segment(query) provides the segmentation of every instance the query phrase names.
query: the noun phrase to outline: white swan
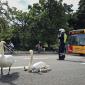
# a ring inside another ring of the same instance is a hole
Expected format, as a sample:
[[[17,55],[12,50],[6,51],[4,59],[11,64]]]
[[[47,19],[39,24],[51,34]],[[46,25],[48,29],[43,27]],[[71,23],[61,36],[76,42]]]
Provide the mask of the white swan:
[[[40,61],[32,65],[33,57],[33,50],[31,50],[29,51],[30,55],[30,59],[28,69],[26,69],[24,66],[24,70],[27,70],[30,72],[46,72],[52,70],[48,67],[50,66],[48,65],[44,62]]]
[[[6,42],[2,41],[0,43],[0,63],[1,71],[1,75],[3,75],[3,68],[5,67],[9,67],[8,75],[10,73],[10,69],[12,65],[14,62],[13,56],[11,55],[4,55],[4,43]]]

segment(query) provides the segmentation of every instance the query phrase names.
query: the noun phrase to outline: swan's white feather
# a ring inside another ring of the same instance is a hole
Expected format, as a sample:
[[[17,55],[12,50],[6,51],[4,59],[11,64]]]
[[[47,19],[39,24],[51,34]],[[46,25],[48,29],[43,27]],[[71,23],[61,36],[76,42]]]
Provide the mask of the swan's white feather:
[[[9,67],[14,63],[14,59],[12,55],[3,55],[5,56],[0,55],[0,67]]]

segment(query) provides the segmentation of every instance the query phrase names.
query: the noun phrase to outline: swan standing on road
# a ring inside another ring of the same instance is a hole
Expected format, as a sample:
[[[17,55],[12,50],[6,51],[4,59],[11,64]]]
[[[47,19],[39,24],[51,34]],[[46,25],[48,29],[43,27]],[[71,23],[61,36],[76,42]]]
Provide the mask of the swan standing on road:
[[[48,67],[50,66],[48,65],[44,62],[40,61],[32,65],[33,57],[33,50],[29,50],[30,55],[30,59],[28,69],[26,69],[24,66],[24,70],[27,70],[30,72],[35,72],[33,73],[38,72],[46,72],[52,70]]]
[[[11,55],[4,55],[4,47],[6,42],[5,41],[1,41],[0,44],[0,63],[1,71],[1,75],[3,75],[3,68],[5,67],[9,67],[8,75],[10,72],[11,67],[14,62],[13,56]]]

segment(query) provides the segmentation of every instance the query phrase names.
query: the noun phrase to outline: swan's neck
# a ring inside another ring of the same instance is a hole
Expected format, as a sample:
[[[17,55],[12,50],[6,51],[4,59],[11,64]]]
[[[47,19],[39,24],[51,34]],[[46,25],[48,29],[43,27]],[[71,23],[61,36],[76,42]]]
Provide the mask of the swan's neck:
[[[4,54],[4,42],[0,42],[0,53],[2,56],[3,58]]]
[[[4,56],[4,50],[2,50],[0,54],[3,58]]]
[[[33,59],[33,55],[30,56],[29,65],[29,69],[31,69]]]

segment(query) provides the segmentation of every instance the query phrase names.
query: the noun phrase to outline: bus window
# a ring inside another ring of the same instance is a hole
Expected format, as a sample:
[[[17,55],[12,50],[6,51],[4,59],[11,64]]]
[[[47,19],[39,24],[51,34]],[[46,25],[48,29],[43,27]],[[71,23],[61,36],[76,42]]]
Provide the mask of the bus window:
[[[85,47],[85,37],[79,37],[79,45],[84,45]]]

